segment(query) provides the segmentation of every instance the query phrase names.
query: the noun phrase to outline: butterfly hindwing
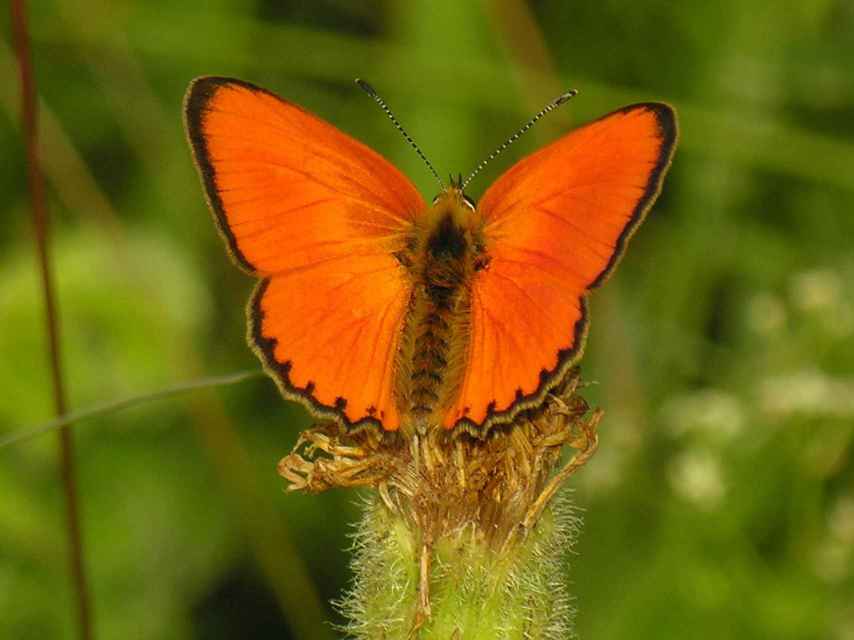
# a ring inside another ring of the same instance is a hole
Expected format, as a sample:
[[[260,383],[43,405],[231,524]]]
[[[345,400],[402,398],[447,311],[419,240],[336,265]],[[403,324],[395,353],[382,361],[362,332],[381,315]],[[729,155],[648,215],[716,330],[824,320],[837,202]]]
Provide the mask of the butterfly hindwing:
[[[418,276],[401,256],[411,249],[417,220],[427,207],[411,183],[377,153],[318,118],[267,91],[236,79],[208,77],[192,82],[185,103],[185,123],[211,209],[236,262],[261,280],[249,305],[251,344],[286,395],[301,400],[317,413],[338,419],[350,426],[373,422],[391,431],[401,426],[396,386],[401,345]],[[477,209],[487,261],[467,282],[466,345],[461,379],[441,420],[446,428],[462,424],[477,431],[514,418],[522,409],[539,404],[581,354],[587,330],[586,295],[612,273],[629,239],[658,195],[677,137],[674,111],[665,104],[647,103],[624,108],[567,135],[516,164],[486,191]]]
[[[250,340],[265,365],[287,395],[301,400],[318,413],[339,418],[350,425],[371,421],[393,430],[400,423],[391,390],[394,360],[411,286],[393,254],[425,204],[411,182],[376,152],[295,105],[251,84],[228,78],[205,77],[192,82],[185,103],[186,127],[205,189],[219,228],[238,264],[262,279],[250,304]]]
[[[462,423],[478,428],[513,419],[521,409],[537,404],[581,355],[587,331],[586,294],[605,280],[617,264],[628,241],[657,196],[670,162],[677,137],[675,114],[667,104],[649,103],[628,106],[574,131],[516,164],[499,178],[482,197],[477,209],[485,220],[484,234],[490,265],[476,275],[472,283],[471,310],[467,364],[457,399],[442,421],[447,428]]]

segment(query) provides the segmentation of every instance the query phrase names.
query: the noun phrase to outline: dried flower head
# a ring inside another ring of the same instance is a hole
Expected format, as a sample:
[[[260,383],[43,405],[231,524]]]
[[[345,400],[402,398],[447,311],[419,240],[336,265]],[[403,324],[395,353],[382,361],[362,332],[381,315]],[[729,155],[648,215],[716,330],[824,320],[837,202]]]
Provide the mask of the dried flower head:
[[[560,519],[548,508],[562,483],[591,457],[597,446],[597,427],[603,412],[593,411],[577,392],[581,380],[577,368],[550,394],[542,406],[521,413],[512,423],[494,429],[480,437],[464,431],[437,429],[414,435],[368,429],[350,433],[335,422],[321,423],[302,433],[293,451],[279,463],[279,473],[289,482],[289,489],[317,492],[336,487],[369,487],[376,490],[358,544],[363,561],[357,562],[357,576],[379,565],[387,567],[391,582],[395,570],[414,571],[414,603],[402,597],[394,617],[410,630],[437,625],[433,592],[446,593],[451,575],[459,589],[473,588],[490,573],[483,571],[484,563],[513,565],[545,545],[559,558],[562,554],[548,540],[565,537],[567,526],[556,526]],[[364,576],[344,610],[349,613],[369,611],[379,594],[364,585],[377,582]],[[398,567],[375,548],[387,545],[410,549],[413,567]],[[508,589],[510,580],[518,590],[528,578],[517,571],[493,574],[498,592]],[[555,563],[540,562],[525,571],[555,573]],[[568,446],[574,451],[568,462],[556,472],[564,448]],[[467,554],[449,570],[449,550]],[[472,562],[469,581],[457,574],[466,575],[467,558]],[[459,633],[472,627],[459,618]],[[546,618],[555,614],[547,608],[539,612]],[[352,630],[359,637],[379,637]],[[538,614],[529,610],[528,615],[534,621]],[[402,579],[396,589],[405,592]],[[364,617],[356,616],[364,626]],[[553,637],[544,635],[519,637]]]

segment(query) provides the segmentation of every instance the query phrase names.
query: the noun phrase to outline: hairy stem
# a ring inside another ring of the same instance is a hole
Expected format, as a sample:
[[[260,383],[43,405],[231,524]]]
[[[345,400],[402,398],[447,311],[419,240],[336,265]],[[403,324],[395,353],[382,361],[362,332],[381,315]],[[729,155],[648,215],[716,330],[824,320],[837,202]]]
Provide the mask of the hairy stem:
[[[354,586],[339,605],[351,622],[345,631],[358,640],[376,639],[463,640],[562,640],[571,637],[572,608],[565,584],[565,556],[570,548],[580,523],[565,497],[550,504],[527,536],[502,549],[494,549],[468,527],[443,538],[434,545],[429,563],[430,615],[414,637],[411,621],[416,614],[419,586],[420,544],[406,522],[378,499],[368,502],[355,537]]]

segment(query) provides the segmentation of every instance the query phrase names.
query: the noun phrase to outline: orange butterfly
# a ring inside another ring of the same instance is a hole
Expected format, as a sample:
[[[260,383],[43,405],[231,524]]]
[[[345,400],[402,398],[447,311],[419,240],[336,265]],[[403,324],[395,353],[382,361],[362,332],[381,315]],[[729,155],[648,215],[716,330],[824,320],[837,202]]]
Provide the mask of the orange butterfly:
[[[220,231],[238,264],[260,280],[248,306],[249,342],[286,397],[299,400],[315,413],[353,427],[375,424],[389,431],[461,426],[477,433],[514,418],[521,410],[538,405],[581,356],[588,326],[586,295],[609,276],[659,192],[674,151],[677,133],[674,109],[663,103],[630,105],[578,129],[515,164],[488,189],[477,205],[462,192],[469,179],[453,181],[428,205],[405,176],[376,152],[296,105],[249,83],[229,78],[203,77],[190,84],[185,103],[185,124],[207,197]],[[565,94],[538,114],[520,132],[573,94]],[[399,127],[391,112],[368,86],[361,83]]]

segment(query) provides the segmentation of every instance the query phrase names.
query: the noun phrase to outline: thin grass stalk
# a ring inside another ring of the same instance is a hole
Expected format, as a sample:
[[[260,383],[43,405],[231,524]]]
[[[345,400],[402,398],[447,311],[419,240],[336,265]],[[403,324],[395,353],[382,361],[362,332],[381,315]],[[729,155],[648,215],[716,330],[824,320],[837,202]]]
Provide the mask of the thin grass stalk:
[[[59,323],[49,251],[49,232],[43,180],[39,160],[35,78],[33,73],[27,22],[27,8],[24,0],[11,0],[11,13],[14,43],[17,57],[21,92],[21,109],[28,167],[28,185],[34,230],[34,236],[45,309],[48,350],[55,411],[58,417],[65,414],[67,405],[62,370]],[[78,635],[82,640],[91,640],[93,636],[93,617],[83,558],[84,550],[80,524],[73,441],[71,430],[66,426],[59,430],[60,471],[66,504],[66,523],[71,575],[76,600]]]
[[[165,399],[190,392],[236,384],[248,380],[265,376],[262,370],[258,369],[242,371],[216,376],[197,378],[186,382],[178,383],[154,391],[104,402],[87,408],[69,412],[35,426],[13,430],[6,436],[0,438],[0,449],[15,444],[22,443],[63,427],[76,425],[83,421],[101,417],[106,417],[129,408]]]

